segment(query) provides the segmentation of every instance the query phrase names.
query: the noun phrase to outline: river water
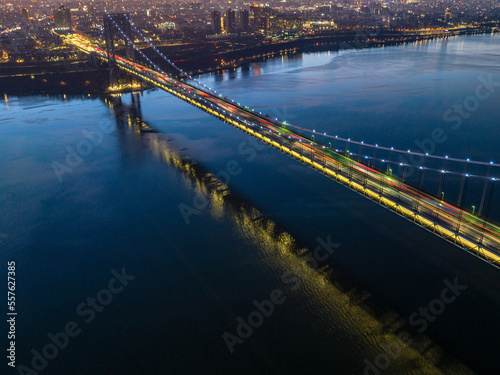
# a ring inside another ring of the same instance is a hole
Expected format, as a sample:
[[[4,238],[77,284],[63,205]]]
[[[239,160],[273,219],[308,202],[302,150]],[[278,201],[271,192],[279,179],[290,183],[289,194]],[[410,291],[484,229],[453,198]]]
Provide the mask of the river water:
[[[248,136],[157,89],[139,97],[103,98],[95,96],[5,96],[0,108],[1,265],[5,271],[9,260],[16,262],[16,363],[46,374],[446,374],[496,373],[499,365],[499,272],[494,268],[274,150],[251,140]],[[442,116],[455,104],[462,104],[484,80],[500,82],[500,35],[482,35],[368,50],[313,53],[252,64],[248,69],[202,76],[201,81],[237,101],[298,125],[371,143],[413,149],[440,127],[447,140],[435,145],[434,154],[500,161],[498,118],[500,114],[498,85],[457,123]],[[53,335],[59,338],[59,348],[51,344]]]

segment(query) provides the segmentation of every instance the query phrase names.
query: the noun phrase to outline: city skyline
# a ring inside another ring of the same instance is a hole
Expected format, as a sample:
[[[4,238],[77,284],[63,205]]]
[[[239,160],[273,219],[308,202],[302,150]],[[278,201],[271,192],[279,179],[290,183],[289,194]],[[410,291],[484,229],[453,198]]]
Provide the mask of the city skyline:
[[[403,374],[492,375],[498,372],[500,249],[500,8],[498,0],[426,1],[273,1],[265,4],[242,1],[21,1],[0,3],[0,259],[5,275],[5,342],[2,374],[11,375],[194,375],[399,375]]]

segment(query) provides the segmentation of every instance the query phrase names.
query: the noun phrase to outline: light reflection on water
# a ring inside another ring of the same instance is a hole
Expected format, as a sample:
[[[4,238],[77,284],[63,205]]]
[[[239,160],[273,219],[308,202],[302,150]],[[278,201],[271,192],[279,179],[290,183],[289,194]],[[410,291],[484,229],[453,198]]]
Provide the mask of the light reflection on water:
[[[165,164],[181,172],[183,182],[186,188],[207,199],[209,204],[206,208],[214,220],[229,220],[241,237],[252,242],[256,249],[260,250],[265,267],[271,267],[274,273],[296,280],[301,288],[290,293],[300,294],[299,299],[306,301],[308,308],[327,330],[326,334],[335,336],[335,341],[348,340],[350,348],[345,354],[354,358],[352,350],[356,353],[363,353],[374,358],[383,351],[386,346],[398,342],[397,335],[408,327],[404,320],[392,311],[388,310],[378,317],[374,316],[366,302],[371,300],[371,294],[352,286],[348,287],[340,282],[341,277],[338,270],[334,270],[328,262],[322,262],[316,269],[307,259],[312,255],[311,250],[300,245],[294,237],[282,229],[272,220],[266,217],[248,202],[240,197],[212,173],[188,158],[182,156],[167,143],[163,134],[154,132],[141,118],[133,116],[138,113],[133,109],[115,105],[114,112],[122,110],[126,113],[122,120],[135,134],[145,130],[149,133],[137,141],[145,143],[155,156]],[[408,374],[437,374],[450,373],[473,374],[471,370],[455,360],[451,360],[434,342],[424,335],[418,335],[411,346],[404,347],[398,357],[398,364],[393,366],[387,373]],[[314,326],[319,326],[318,322],[310,323]]]
[[[227,187],[213,175],[235,153],[234,144],[247,136],[158,91],[144,94],[141,115],[131,107],[118,117],[119,102],[114,109],[117,130],[61,186],[49,166],[51,161],[64,159],[64,148],[81,140],[80,130],[109,117],[109,107],[94,99],[34,97],[8,100],[8,111],[0,112],[2,154],[1,161],[2,207],[6,224],[5,255],[25,256],[33,287],[25,290],[27,295],[41,286],[52,290],[52,299],[45,300],[45,291],[24,304],[39,335],[25,345],[44,343],[46,333],[73,315],[55,315],[52,309],[65,309],[65,299],[75,295],[75,302],[98,289],[87,287],[101,273],[107,273],[117,260],[143,266],[141,287],[124,309],[102,316],[101,332],[86,331],[79,353],[105,348],[117,332],[127,332],[122,349],[100,358],[105,363],[110,357],[123,364],[120,354],[144,346],[156,373],[168,365],[172,373],[199,372],[198,357],[209,359],[205,369],[224,362],[235,373],[245,373],[248,363],[265,369],[264,351],[274,354],[273,363],[293,367],[306,364],[313,373],[320,373],[324,366],[341,374],[362,373],[364,358],[373,359],[401,328],[402,319],[430,300],[444,278],[467,277],[471,292],[449,311],[455,314],[434,323],[445,327],[431,338],[422,335],[386,372],[391,373],[467,373],[467,369],[435,343],[440,340],[483,361],[484,350],[494,347],[480,341],[498,331],[493,320],[497,297],[486,285],[498,280],[441,243],[372,208],[358,196],[352,197],[298,165],[269,150]],[[456,54],[451,60],[438,53],[441,48],[453,54],[455,39],[444,45],[439,42],[393,49],[304,55],[300,58],[263,62],[248,71],[208,77],[226,95],[258,109],[287,113],[297,125],[322,124],[344,136],[363,136],[365,141],[397,141],[399,147],[427,134],[440,118],[440,111],[475,85],[476,71],[466,75]],[[302,279],[300,288],[292,292],[285,306],[243,345],[236,356],[229,355],[220,336],[224,330],[235,331],[235,316],[249,314],[253,298],[262,299],[277,286],[285,288],[280,278],[287,271]],[[305,257],[313,249],[315,236],[330,233],[342,239],[342,247],[318,272],[306,264]],[[190,226],[185,226],[177,206],[181,202],[189,203],[195,191],[208,197],[209,205]],[[475,136],[481,133],[484,118],[495,119],[497,109],[491,100],[473,122]],[[444,146],[452,147],[469,140],[466,126]],[[119,373],[144,372],[139,361]],[[150,315],[141,324],[141,333],[133,329],[145,309]],[[167,232],[165,241],[157,244],[156,226]],[[196,272],[184,276],[183,257]],[[247,288],[237,278],[262,281]],[[484,66],[494,65],[495,45]],[[475,338],[486,322],[491,323],[482,338]],[[456,72],[460,84],[446,87]],[[205,296],[221,291],[217,303]],[[200,273],[211,282],[196,283]],[[58,360],[71,369],[74,362]],[[481,64],[465,56],[473,67]],[[454,332],[455,321],[461,323],[461,329]],[[285,186],[295,182],[303,185]]]

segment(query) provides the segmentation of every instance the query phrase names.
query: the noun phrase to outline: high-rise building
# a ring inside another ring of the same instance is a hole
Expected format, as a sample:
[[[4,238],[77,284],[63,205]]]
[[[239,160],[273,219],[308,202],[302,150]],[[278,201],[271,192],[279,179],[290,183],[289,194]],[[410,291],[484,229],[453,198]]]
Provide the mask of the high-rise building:
[[[217,11],[213,11],[212,14],[212,22],[213,30],[214,34],[221,34],[222,32],[221,17],[219,12]]]
[[[250,30],[249,17],[249,11],[245,9],[239,12],[239,29],[244,32],[248,32]]]
[[[251,25],[254,30],[262,30],[266,31],[270,29],[271,20],[276,16],[276,12],[268,6],[261,7],[257,5],[251,5],[250,8],[250,12],[249,16]]]
[[[249,14],[250,14],[251,23],[254,28],[258,28],[260,20],[261,12],[261,8],[257,5],[253,4],[255,5],[250,6],[250,10]]]
[[[70,9],[62,5],[54,12],[54,17],[55,29],[58,30],[70,30],[71,28],[71,14]]]
[[[21,15],[22,19],[28,22],[29,22],[29,20],[28,9],[26,8],[22,8],[21,11]]]
[[[453,8],[450,7],[446,8],[445,13],[445,21],[449,21],[452,17],[452,9]]]
[[[230,7],[227,11],[226,16],[226,28],[225,28],[227,33],[235,33],[236,31],[236,11],[233,10],[232,11]]]

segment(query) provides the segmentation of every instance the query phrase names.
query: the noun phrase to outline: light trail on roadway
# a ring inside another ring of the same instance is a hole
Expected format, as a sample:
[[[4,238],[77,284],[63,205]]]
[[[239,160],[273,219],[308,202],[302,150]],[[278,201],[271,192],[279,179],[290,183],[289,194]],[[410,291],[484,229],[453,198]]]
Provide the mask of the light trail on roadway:
[[[159,72],[141,64],[136,63],[117,55],[116,62],[123,70],[144,80],[221,119],[282,151],[369,198],[464,249],[495,265],[500,267],[500,227],[418,189],[406,184],[350,158],[341,152],[309,139],[291,130],[289,126],[224,97],[203,90],[195,86],[176,79],[164,72]],[[105,62],[108,53],[81,35],[72,34],[63,37],[67,42],[72,44],[87,54],[93,53]]]

